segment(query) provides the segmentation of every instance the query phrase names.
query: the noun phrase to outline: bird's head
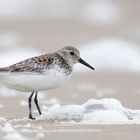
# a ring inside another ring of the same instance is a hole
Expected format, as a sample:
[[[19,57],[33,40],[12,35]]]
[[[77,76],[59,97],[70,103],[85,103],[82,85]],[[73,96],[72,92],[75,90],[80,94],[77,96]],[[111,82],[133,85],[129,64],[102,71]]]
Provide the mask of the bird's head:
[[[66,46],[68,47],[65,47],[59,50],[58,53],[66,60],[68,64],[72,66],[77,63],[80,63],[92,69],[92,70],[96,70],[86,62],[80,57],[80,53],[79,50],[71,46]]]

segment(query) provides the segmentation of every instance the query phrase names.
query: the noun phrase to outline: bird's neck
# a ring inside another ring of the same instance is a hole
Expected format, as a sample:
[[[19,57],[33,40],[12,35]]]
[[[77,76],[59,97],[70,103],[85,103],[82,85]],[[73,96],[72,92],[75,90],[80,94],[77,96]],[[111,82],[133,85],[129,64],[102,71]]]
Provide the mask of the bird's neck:
[[[57,57],[58,57],[61,62],[63,66],[63,68],[67,74],[68,75],[72,73],[73,69],[73,66],[75,65],[72,64],[64,58],[61,54],[61,53],[56,52]]]

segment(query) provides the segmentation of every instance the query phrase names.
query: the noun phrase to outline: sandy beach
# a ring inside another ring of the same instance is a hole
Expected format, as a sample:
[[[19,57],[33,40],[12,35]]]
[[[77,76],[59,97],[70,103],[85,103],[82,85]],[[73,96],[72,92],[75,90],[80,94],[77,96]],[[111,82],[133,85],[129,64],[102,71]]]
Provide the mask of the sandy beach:
[[[8,89],[0,84],[0,140],[47,140],[45,139],[63,140],[67,139],[82,140],[88,139],[107,140],[139,140],[140,138],[140,82],[140,51],[139,8],[139,1],[124,0],[114,1],[108,0],[104,2],[81,0],[75,1],[69,0],[68,2],[60,0],[59,3],[52,1],[32,2],[23,1],[19,3],[15,0],[7,8],[7,3],[0,1],[0,66],[6,66],[28,57],[55,51],[65,46],[71,45],[80,49],[82,57],[88,62],[95,67],[95,71],[76,66],[72,78],[64,85],[59,88],[47,91],[43,91],[39,92],[39,101],[43,115],[39,116],[34,104],[33,105],[33,114],[37,119],[32,121],[28,119],[28,98],[31,93],[24,93]]]

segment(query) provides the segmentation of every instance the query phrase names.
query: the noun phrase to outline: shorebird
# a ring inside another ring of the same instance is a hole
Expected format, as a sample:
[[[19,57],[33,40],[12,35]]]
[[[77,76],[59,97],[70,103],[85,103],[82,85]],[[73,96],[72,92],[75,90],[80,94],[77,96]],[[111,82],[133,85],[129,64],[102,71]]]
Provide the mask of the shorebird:
[[[73,47],[69,46],[61,49],[53,53],[47,53],[47,54],[34,57],[24,60],[20,62],[7,67],[1,68],[0,69],[0,82],[9,88],[20,91],[27,92],[31,92],[31,94],[28,99],[29,109],[29,119],[35,119],[32,115],[32,104],[31,106],[33,94],[34,95],[35,94],[34,102],[40,115],[42,114],[39,106],[37,96],[38,96],[38,92],[41,91],[55,88],[61,85],[70,78],[71,75],[73,71],[73,67],[75,63],[80,63],[94,70],[95,69],[91,66],[80,57],[80,53],[78,49],[77,49]]]

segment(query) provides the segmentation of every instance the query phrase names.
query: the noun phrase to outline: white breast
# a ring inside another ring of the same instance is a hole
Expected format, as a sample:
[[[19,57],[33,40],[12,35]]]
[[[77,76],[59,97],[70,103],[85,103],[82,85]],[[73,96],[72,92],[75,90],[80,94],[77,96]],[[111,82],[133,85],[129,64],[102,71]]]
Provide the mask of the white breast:
[[[6,73],[0,74],[0,82],[4,84],[8,87],[12,89],[18,90],[21,91],[29,92],[34,91],[38,91],[50,89],[55,88],[61,85],[67,80],[69,79],[69,76],[68,76],[64,73],[62,71],[54,70],[49,70],[42,74],[34,73]]]

